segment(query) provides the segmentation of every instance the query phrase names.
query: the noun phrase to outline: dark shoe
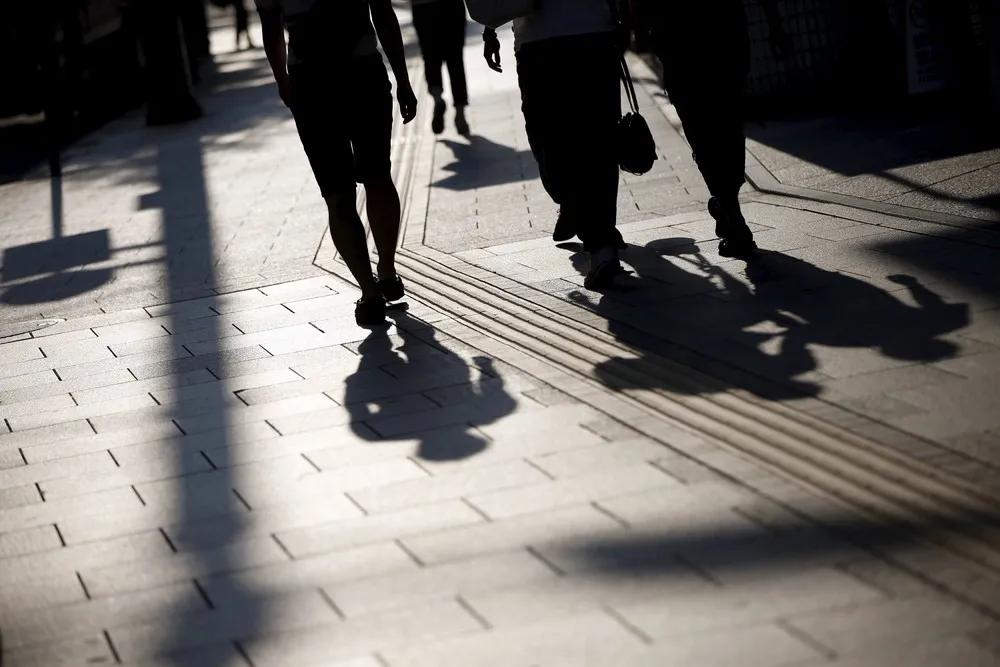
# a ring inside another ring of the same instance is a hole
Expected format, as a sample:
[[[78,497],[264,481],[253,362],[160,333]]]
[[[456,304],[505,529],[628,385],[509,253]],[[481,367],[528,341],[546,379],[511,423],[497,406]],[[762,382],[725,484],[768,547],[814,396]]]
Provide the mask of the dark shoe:
[[[470,136],[471,132],[468,122],[464,115],[458,114],[455,119],[455,124],[456,130],[461,136],[466,137]]]
[[[357,324],[361,327],[377,327],[386,325],[385,314],[386,316],[386,300],[381,295],[356,301],[355,314]]]
[[[444,130],[446,106],[445,101],[436,101],[434,108],[432,122],[432,130],[434,134],[441,134]]]
[[[567,216],[563,214],[562,209],[560,209],[552,236],[553,241],[559,243],[568,241],[576,236],[576,230],[575,225]]]
[[[385,301],[390,302],[398,301],[404,298],[404,288],[402,280],[397,276],[389,279],[377,280],[378,287]]]
[[[737,238],[725,238],[720,242],[719,249],[720,256],[730,258],[744,258],[753,256],[758,249],[757,245],[751,236],[741,236]]]
[[[716,222],[715,231],[716,237],[721,239],[726,237],[728,229],[728,218],[720,202],[715,197],[711,197],[708,202],[708,211]]]
[[[613,247],[606,247],[591,253],[590,258],[590,268],[583,285],[587,289],[596,290],[610,285],[616,275],[623,273],[623,269],[620,262],[617,249]]]

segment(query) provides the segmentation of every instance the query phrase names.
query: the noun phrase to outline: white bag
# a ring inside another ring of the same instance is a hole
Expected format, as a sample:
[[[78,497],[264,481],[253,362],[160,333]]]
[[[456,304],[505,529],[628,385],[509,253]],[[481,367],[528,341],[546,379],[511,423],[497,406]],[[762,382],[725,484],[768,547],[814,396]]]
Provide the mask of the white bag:
[[[472,20],[489,27],[495,28],[515,19],[526,16],[538,10],[541,0],[466,0],[469,15]]]

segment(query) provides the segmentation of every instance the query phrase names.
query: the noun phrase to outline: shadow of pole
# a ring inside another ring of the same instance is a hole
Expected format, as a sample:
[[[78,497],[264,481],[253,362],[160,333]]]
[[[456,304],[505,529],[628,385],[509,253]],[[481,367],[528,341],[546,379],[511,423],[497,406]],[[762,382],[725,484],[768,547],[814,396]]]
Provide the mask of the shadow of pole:
[[[192,556],[192,578],[202,584],[201,592],[211,608],[226,607],[225,615],[236,613],[235,622],[242,636],[255,636],[261,624],[263,601],[251,587],[241,585],[239,576],[227,576],[214,586],[204,584],[207,577],[239,570],[242,558],[240,543],[249,519],[246,507],[242,505],[234,492],[233,456],[228,411],[232,399],[222,381],[199,385],[196,408],[175,389],[172,419],[176,422],[195,413],[216,436],[211,445],[211,457],[180,447],[176,452],[178,523],[166,531],[174,549]],[[170,303],[183,300],[195,274],[208,284],[214,284],[215,255],[208,193],[200,137],[187,129],[178,132],[176,141],[160,141],[156,164],[161,188],[143,204],[162,209],[163,239],[168,260],[166,275]],[[200,646],[199,637],[204,635],[205,613],[186,610],[164,616],[176,619],[172,631],[157,651],[175,658],[177,665],[188,665],[183,651]],[[219,341],[223,334],[218,316],[204,317],[202,332],[206,341]],[[226,378],[226,357],[218,347],[208,355],[211,370],[218,378]],[[229,651],[214,654],[210,665],[229,665],[244,658],[234,643]],[[181,325],[191,314],[173,308],[166,314],[172,325]],[[182,355],[172,371],[176,376],[189,369]],[[207,309],[219,305],[211,298],[203,301]],[[204,458],[209,460],[213,470],[204,473]]]

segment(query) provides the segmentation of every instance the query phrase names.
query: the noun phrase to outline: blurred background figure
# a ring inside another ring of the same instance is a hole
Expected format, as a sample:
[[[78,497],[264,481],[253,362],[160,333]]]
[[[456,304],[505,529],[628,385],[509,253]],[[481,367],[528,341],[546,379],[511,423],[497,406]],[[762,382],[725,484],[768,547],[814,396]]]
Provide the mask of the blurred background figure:
[[[236,46],[235,50],[239,51],[243,49],[243,41],[245,41],[247,50],[255,48],[249,30],[249,13],[244,0],[211,0],[212,4],[222,9],[227,9],[231,6],[234,10],[236,23],[235,28],[235,40]]]
[[[468,103],[467,85],[463,54],[466,32],[466,12],[463,0],[412,0],[413,23],[417,34],[425,70],[425,76],[429,91],[434,99],[432,130],[437,135],[444,131],[447,106],[443,98],[443,80],[442,65],[447,66],[453,103],[455,110],[455,128],[462,135],[467,137],[470,131],[464,111]]]

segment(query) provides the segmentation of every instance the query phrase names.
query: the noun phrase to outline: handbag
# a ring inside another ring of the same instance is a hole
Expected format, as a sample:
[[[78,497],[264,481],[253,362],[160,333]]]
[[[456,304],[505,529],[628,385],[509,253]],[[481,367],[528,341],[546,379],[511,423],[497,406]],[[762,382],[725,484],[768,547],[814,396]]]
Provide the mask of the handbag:
[[[637,99],[629,69],[623,55],[620,60],[621,75],[631,111],[625,113],[618,122],[617,137],[618,162],[621,169],[632,174],[641,175],[650,171],[657,158],[655,142],[646,121],[639,112]]]
[[[483,25],[494,29],[512,20],[526,16],[533,13],[539,9],[542,0],[465,0],[468,12],[471,19]]]

